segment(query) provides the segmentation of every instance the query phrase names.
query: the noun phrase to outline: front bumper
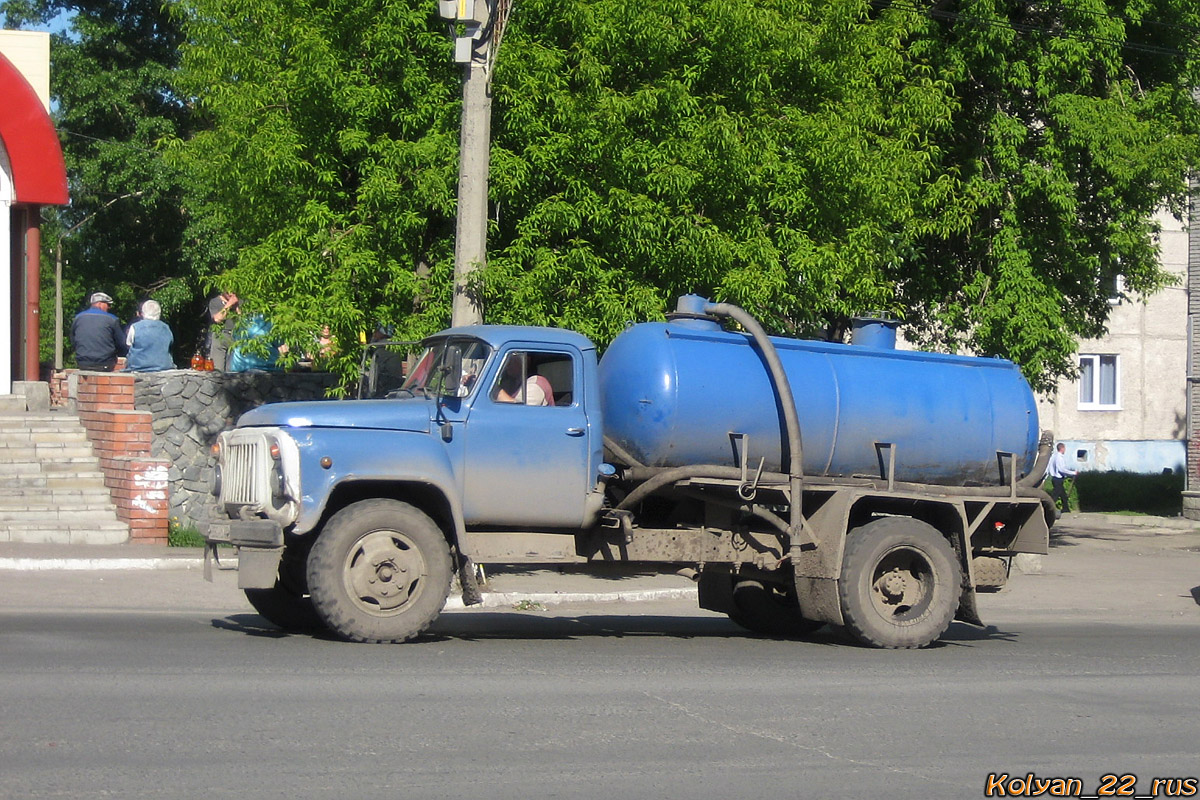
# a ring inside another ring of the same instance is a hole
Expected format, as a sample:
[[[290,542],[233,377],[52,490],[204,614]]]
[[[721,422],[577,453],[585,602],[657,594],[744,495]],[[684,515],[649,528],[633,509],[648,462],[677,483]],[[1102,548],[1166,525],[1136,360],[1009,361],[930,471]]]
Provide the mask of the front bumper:
[[[213,567],[220,569],[236,569],[238,573],[238,587],[244,589],[262,589],[274,587],[277,581],[279,565],[283,552],[283,530],[279,523],[271,520],[255,519],[251,520],[219,520],[211,522],[206,540],[204,570],[205,579],[211,581]],[[238,549],[237,566],[223,566],[218,548],[221,544],[232,545]]]

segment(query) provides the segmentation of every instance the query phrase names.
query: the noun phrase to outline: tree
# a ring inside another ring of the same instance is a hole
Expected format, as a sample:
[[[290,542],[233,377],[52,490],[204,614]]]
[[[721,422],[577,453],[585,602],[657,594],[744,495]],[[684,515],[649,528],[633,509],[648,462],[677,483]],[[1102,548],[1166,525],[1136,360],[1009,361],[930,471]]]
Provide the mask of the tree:
[[[628,319],[655,315],[675,293],[697,291],[744,304],[778,331],[839,335],[852,315],[879,309],[905,318],[920,345],[1004,355],[1018,362],[1038,389],[1073,371],[1074,340],[1103,332],[1114,275],[1120,271],[1129,290],[1148,295],[1168,280],[1158,265],[1154,212],[1162,205],[1182,213],[1187,170],[1197,164],[1197,9],[1193,3],[1078,0],[1031,5],[969,0],[936,4],[855,0],[638,4],[629,0],[525,1],[514,12],[497,76],[493,192],[500,213],[486,277],[491,319],[538,317],[580,328],[603,341]]]
[[[64,306],[68,313],[83,307],[90,291],[105,290],[115,297],[114,311],[127,318],[133,315],[137,301],[152,295],[163,304],[165,316],[173,322],[179,349],[197,336],[202,324],[198,294],[202,291],[201,278],[192,272],[184,254],[182,237],[185,225],[180,203],[182,175],[163,158],[163,143],[189,134],[190,112],[171,87],[182,38],[168,5],[154,0],[7,0],[1,7],[7,25],[45,22],[64,14],[67,28],[53,36],[51,84],[54,120],[62,138],[72,203],[64,209],[47,209],[46,245],[53,252],[62,233],[84,220],[90,220],[62,243],[66,262]],[[54,342],[53,315],[43,314],[43,358],[49,355]],[[43,297],[53,297],[53,282],[43,288]],[[129,196],[106,207],[112,199]]]
[[[1186,171],[1200,162],[1200,121],[1190,88],[1200,84],[1196,40],[1200,11],[1184,0],[948,0],[931,4],[905,0],[670,0],[650,6],[630,0],[523,0],[514,9],[495,72],[489,267],[477,275],[488,321],[569,325],[605,344],[628,320],[659,317],[678,293],[697,292],[744,305],[781,333],[838,337],[854,314],[881,310],[905,318],[920,345],[1013,357],[1039,389],[1073,370],[1074,340],[1103,331],[1113,277],[1119,270],[1131,291],[1146,294],[1163,285],[1152,215],[1162,205],[1182,211]],[[428,0],[191,0],[183,84],[211,127],[179,149],[210,207],[210,228],[223,233],[238,262],[222,279],[271,317],[297,345],[329,323],[350,375],[355,337],[387,322],[412,335],[430,332],[448,319],[458,79],[433,6]]]
[[[184,10],[189,39],[180,83],[203,115],[204,128],[175,155],[195,179],[208,228],[223,231],[238,259],[221,277],[222,285],[240,295],[249,310],[267,314],[295,357],[312,349],[313,338],[327,326],[337,347],[333,367],[352,377],[357,368],[358,342],[381,326],[393,325],[396,337],[419,337],[441,326],[449,316],[457,144],[457,81],[444,34],[431,24],[437,9],[430,4],[371,0],[320,3],[313,0],[192,0]]]
[[[1002,354],[1018,362],[1040,388],[1049,389],[1052,377],[1074,373],[1075,339],[1103,335],[1118,274],[1131,292],[1147,296],[1171,280],[1160,268],[1155,211],[1164,206],[1180,217],[1186,209],[1186,173],[1197,166],[1200,116],[1193,92],[1200,83],[1200,6],[1174,0],[1061,0],[1024,6],[980,0],[936,9],[925,16],[928,31],[911,46],[950,85],[961,111],[936,140],[943,158],[938,177],[945,192],[898,279],[900,297],[923,344],[947,347],[964,344],[980,352]],[[896,3],[898,14],[914,10]]]

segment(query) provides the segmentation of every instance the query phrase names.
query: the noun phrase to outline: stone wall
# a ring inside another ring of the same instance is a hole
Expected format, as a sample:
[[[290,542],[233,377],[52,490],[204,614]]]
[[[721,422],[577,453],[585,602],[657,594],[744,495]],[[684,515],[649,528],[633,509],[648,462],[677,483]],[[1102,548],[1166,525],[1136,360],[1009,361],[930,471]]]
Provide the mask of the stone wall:
[[[93,373],[70,371],[55,376],[50,390],[59,404],[74,404],[99,455],[119,516],[130,525],[134,540],[165,544],[170,522],[206,533],[210,514],[215,505],[211,490],[215,460],[211,449],[219,432],[233,426],[240,414],[265,403],[301,400],[324,400],[328,389],[337,383],[336,377],[325,373],[286,373],[264,372],[231,373],[176,370],[154,373]]]
[[[168,460],[169,516],[172,522],[207,533],[209,514],[215,505],[211,490],[215,460],[212,448],[220,431],[232,427],[242,413],[265,403],[301,400],[324,400],[328,389],[336,384],[336,377],[325,373],[284,373],[262,372],[230,373],[174,370],[164,372],[134,374],[134,407],[151,413],[153,434],[152,455]]]

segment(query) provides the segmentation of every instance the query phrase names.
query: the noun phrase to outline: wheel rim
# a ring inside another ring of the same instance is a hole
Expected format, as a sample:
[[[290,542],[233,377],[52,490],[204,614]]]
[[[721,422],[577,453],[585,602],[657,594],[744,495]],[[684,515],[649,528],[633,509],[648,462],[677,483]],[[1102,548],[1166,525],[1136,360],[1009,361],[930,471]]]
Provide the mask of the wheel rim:
[[[872,606],[879,615],[894,624],[915,621],[925,613],[931,602],[935,585],[934,571],[926,555],[918,549],[910,547],[897,547],[885,553],[878,561],[872,575],[870,590]]]
[[[365,534],[357,540],[346,556],[343,573],[347,591],[352,601],[364,611],[378,615],[389,615],[398,613],[420,596],[428,576],[428,566],[419,548],[414,541],[402,532],[390,530],[377,530]]]

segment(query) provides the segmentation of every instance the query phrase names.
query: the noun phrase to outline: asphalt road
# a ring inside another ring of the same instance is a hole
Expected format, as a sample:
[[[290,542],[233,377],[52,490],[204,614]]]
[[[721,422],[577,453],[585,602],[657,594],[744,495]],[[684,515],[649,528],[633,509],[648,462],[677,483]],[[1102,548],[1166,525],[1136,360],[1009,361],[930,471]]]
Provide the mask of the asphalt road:
[[[199,609],[185,607],[0,611],[0,797],[411,798],[718,798],[983,797],[988,775],[1077,777],[1090,793],[1105,774],[1136,775],[1143,791],[1154,777],[1197,776],[1200,697],[1200,627],[1189,621],[1052,621],[1015,613],[986,631],[956,624],[940,645],[921,651],[877,651],[856,647],[829,631],[803,643],[749,637],[727,620],[682,601],[444,614],[426,639],[402,646],[365,646],[279,633],[247,609]]]
[[[492,800],[554,798],[973,798],[1021,791],[1024,778],[1079,780],[1059,787],[1084,797],[1104,787],[1149,795],[1155,778],[1185,781],[1159,784],[1157,796],[1200,796],[1200,740],[1200,536],[1189,530],[1138,532],[1095,521],[1056,533],[1050,556],[1031,560],[1003,592],[979,598],[987,629],[955,624],[939,644],[917,652],[861,649],[829,629],[804,642],[757,638],[686,600],[473,609],[444,613],[426,638],[401,646],[352,645],[325,638],[284,635],[253,614],[229,572],[207,585],[195,570],[0,572],[0,798],[486,798]],[[534,585],[553,591],[577,585],[572,576],[496,574],[499,591]]]

